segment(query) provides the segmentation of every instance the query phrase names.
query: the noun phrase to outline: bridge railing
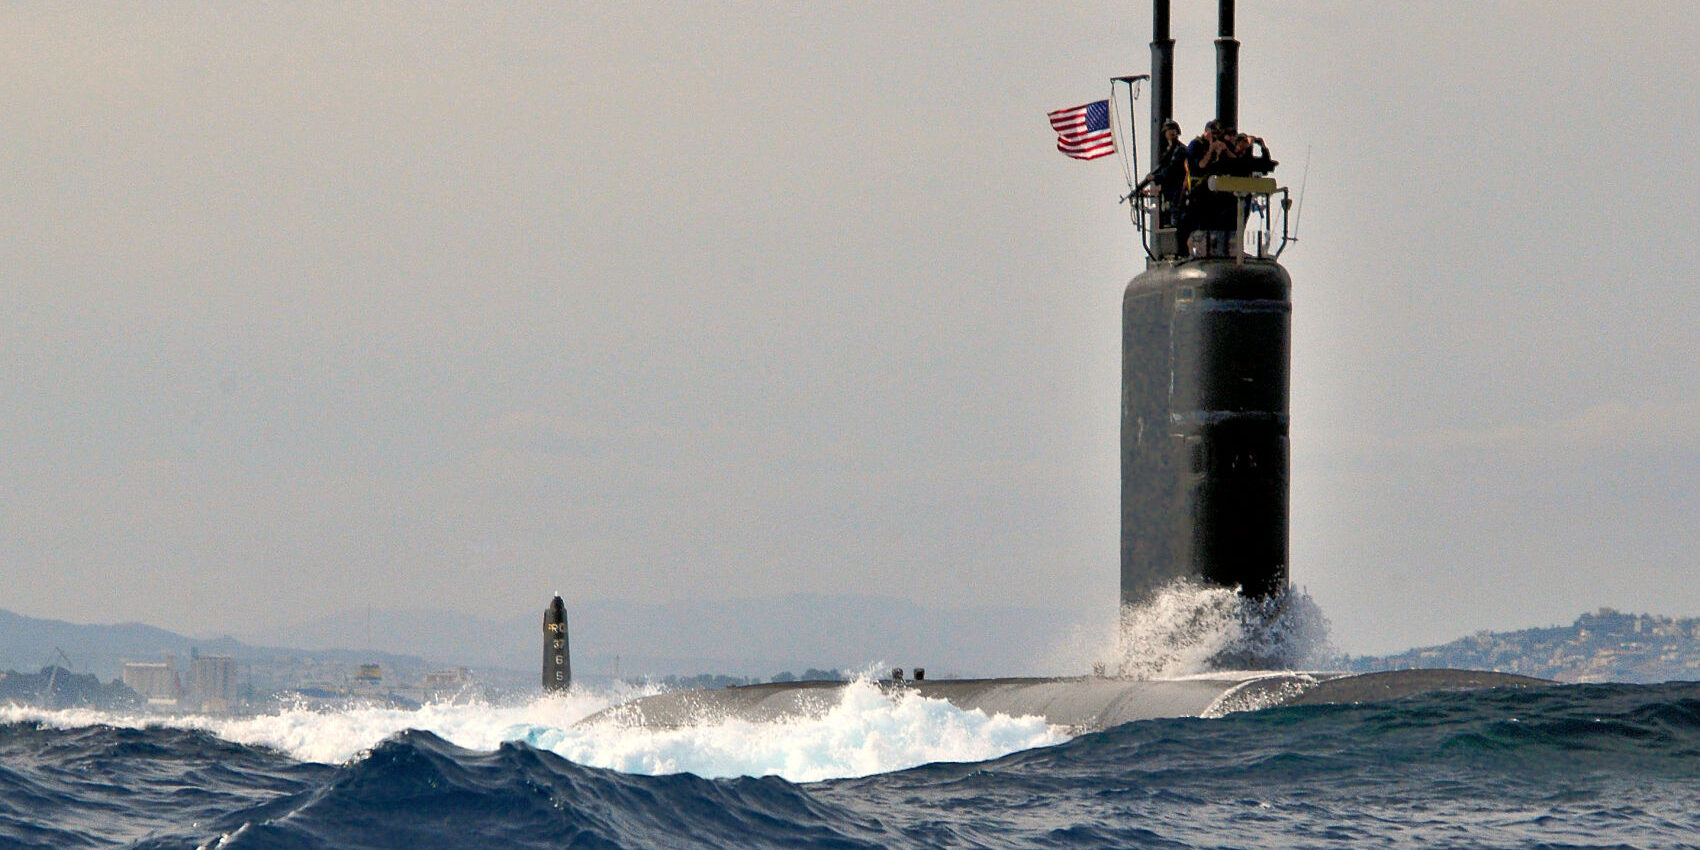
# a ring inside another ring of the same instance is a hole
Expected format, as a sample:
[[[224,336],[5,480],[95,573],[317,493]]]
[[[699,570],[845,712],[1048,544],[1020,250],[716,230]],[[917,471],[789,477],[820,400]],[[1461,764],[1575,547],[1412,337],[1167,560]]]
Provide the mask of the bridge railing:
[[[1132,216],[1147,255],[1151,260],[1204,258],[1208,257],[1277,259],[1289,244],[1298,241],[1290,229],[1291,198],[1288,190],[1269,177],[1236,177],[1216,175],[1195,189],[1185,203],[1202,204],[1212,200],[1205,192],[1232,194],[1234,216],[1231,222],[1222,217],[1191,230],[1185,244],[1180,243],[1176,226],[1187,211],[1170,204],[1160,193],[1134,193],[1127,198],[1133,202]]]

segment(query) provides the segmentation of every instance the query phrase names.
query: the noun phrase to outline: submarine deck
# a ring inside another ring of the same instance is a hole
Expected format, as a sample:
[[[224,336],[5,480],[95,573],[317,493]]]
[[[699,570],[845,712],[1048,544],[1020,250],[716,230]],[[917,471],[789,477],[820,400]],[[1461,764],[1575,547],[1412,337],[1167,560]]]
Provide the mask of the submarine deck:
[[[1013,716],[1037,716],[1074,732],[1095,731],[1133,721],[1177,717],[1213,717],[1232,712],[1288,705],[1372,702],[1431,692],[1551,685],[1555,683],[1520,675],[1481,671],[1430,669],[1354,674],[1319,672],[1231,672],[1162,681],[1090,677],[959,679],[878,682],[889,693],[908,693],[947,701],[961,710]],[[671,692],[641,698],[605,710],[580,721],[581,725],[608,722],[640,727],[675,728],[737,719],[753,723],[822,717],[839,703],[846,682],[818,681],[735,686],[722,689]]]

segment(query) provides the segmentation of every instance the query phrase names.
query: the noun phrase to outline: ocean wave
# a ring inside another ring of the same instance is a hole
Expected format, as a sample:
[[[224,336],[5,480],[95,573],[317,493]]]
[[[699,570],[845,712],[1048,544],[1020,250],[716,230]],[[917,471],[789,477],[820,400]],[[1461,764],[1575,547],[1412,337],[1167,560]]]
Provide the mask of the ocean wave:
[[[594,734],[627,738],[639,766],[687,768],[693,759],[734,769],[729,751],[756,749],[771,735],[776,754],[741,757],[761,771],[787,747],[800,764],[890,765],[872,740],[937,761],[851,778],[799,783],[775,775],[708,778],[690,772],[649,775],[592,766],[555,752],[576,745],[611,756],[593,737],[570,743],[568,719],[591,705],[511,706],[512,715],[454,722],[447,707],[431,721],[485,742],[517,734],[517,739],[471,748],[431,731],[408,729],[387,734],[336,765],[298,759],[272,744],[318,727],[342,750],[396,721],[357,710],[276,728],[252,723],[225,727],[270,743],[241,744],[204,729],[159,725],[75,725],[68,713],[0,713],[0,847],[260,848],[615,847],[1279,847],[1324,844],[1519,846],[1691,846],[1700,828],[1700,683],[1598,685],[1433,694],[1382,703],[1281,707],[1222,716],[1145,721],[978,761],[947,760],[969,751],[957,736],[997,738],[995,719],[950,715],[929,702],[876,697],[878,688],[851,689],[840,718],[803,736],[789,724],[718,728],[707,737],[655,738],[647,731],[608,725]],[[834,762],[826,756],[842,745],[862,755]]]
[[[28,720],[63,729],[99,725],[130,728],[172,728],[204,731],[227,741],[272,749],[302,761],[336,764],[346,762],[395,734],[409,730],[429,732],[449,743],[475,751],[492,751],[505,742],[520,741],[585,765],[653,775],[687,772],[706,777],[778,775],[799,782],[883,773],[935,761],[982,761],[1015,751],[1067,741],[1067,735],[1036,717],[1014,718],[958,709],[947,702],[911,694],[890,694],[864,679],[840,690],[836,703],[821,716],[765,725],[726,719],[678,729],[634,728],[611,722],[579,726],[579,721],[608,707],[652,690],[625,688],[612,692],[577,690],[510,705],[431,704],[415,710],[365,705],[332,712],[299,708],[253,717],[229,718],[195,715],[168,717],[76,710],[0,709],[0,722]]]

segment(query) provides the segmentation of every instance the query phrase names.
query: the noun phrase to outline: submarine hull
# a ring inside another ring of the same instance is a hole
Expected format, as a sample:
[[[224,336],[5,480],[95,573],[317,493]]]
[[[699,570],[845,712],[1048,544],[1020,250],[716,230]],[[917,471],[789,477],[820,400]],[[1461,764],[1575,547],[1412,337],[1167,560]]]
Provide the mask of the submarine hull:
[[[1271,259],[1245,257],[1156,262],[1127,286],[1123,304],[1123,391],[1121,417],[1121,602],[1139,605],[1175,579],[1239,588],[1246,596],[1265,597],[1284,592],[1288,582],[1288,405],[1290,350],[1291,281],[1285,269]]]
[[[1518,675],[1478,671],[1433,669],[1354,674],[1294,672],[1262,673],[1222,673],[1172,680],[1142,680],[1090,677],[966,679],[877,683],[891,694],[910,694],[943,700],[960,709],[1015,717],[1034,716],[1075,733],[1095,731],[1134,721],[1179,717],[1213,717],[1232,712],[1288,705],[1371,702],[1425,693],[1504,687],[1548,686],[1554,683]],[[579,725],[609,723],[647,728],[677,728],[735,720],[761,723],[822,717],[840,702],[847,683],[822,681],[728,687],[723,689],[670,692],[634,700],[585,718]]]

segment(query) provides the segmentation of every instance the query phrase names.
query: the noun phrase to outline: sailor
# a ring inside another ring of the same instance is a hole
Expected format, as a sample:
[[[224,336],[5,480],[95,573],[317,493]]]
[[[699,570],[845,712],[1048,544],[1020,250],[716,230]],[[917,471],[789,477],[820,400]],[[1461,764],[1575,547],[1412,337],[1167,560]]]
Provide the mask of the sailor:
[[[1162,124],[1163,140],[1152,170],[1139,184],[1138,189],[1156,193],[1159,197],[1159,227],[1173,227],[1185,192],[1188,167],[1188,146],[1180,141],[1181,131],[1180,125],[1174,119],[1167,119]]]
[[[1222,230],[1218,225],[1223,221],[1225,212],[1227,220],[1233,220],[1233,206],[1231,196],[1226,201],[1207,189],[1208,178],[1215,174],[1221,174],[1232,152],[1227,142],[1234,132],[1213,119],[1207,123],[1204,132],[1189,145],[1185,196],[1176,226],[1177,245],[1181,246],[1182,254],[1191,253],[1197,256],[1207,255],[1210,251],[1196,252],[1189,249],[1190,236],[1196,231]]]
[[[1279,164],[1271,157],[1267,146],[1261,138],[1242,133],[1232,133],[1225,136],[1230,150],[1215,164],[1214,173],[1234,177],[1248,177],[1267,174]],[[1225,193],[1207,193],[1212,196],[1207,203],[1209,211],[1209,222],[1198,226],[1211,230],[1232,230],[1236,225],[1236,209],[1248,217],[1258,208],[1258,201],[1250,196],[1239,199],[1237,206],[1233,197]],[[1262,150],[1254,153],[1254,146]]]
[[[1201,161],[1214,144],[1219,141],[1220,123],[1216,120],[1209,120],[1206,125],[1203,132],[1189,144],[1189,159],[1195,164]]]
[[[1241,133],[1234,135],[1231,156],[1224,165],[1224,173],[1240,176],[1249,176],[1269,173],[1278,165],[1278,161],[1273,160],[1267,146],[1262,138]],[[1254,145],[1261,149],[1261,153],[1253,153]]]

